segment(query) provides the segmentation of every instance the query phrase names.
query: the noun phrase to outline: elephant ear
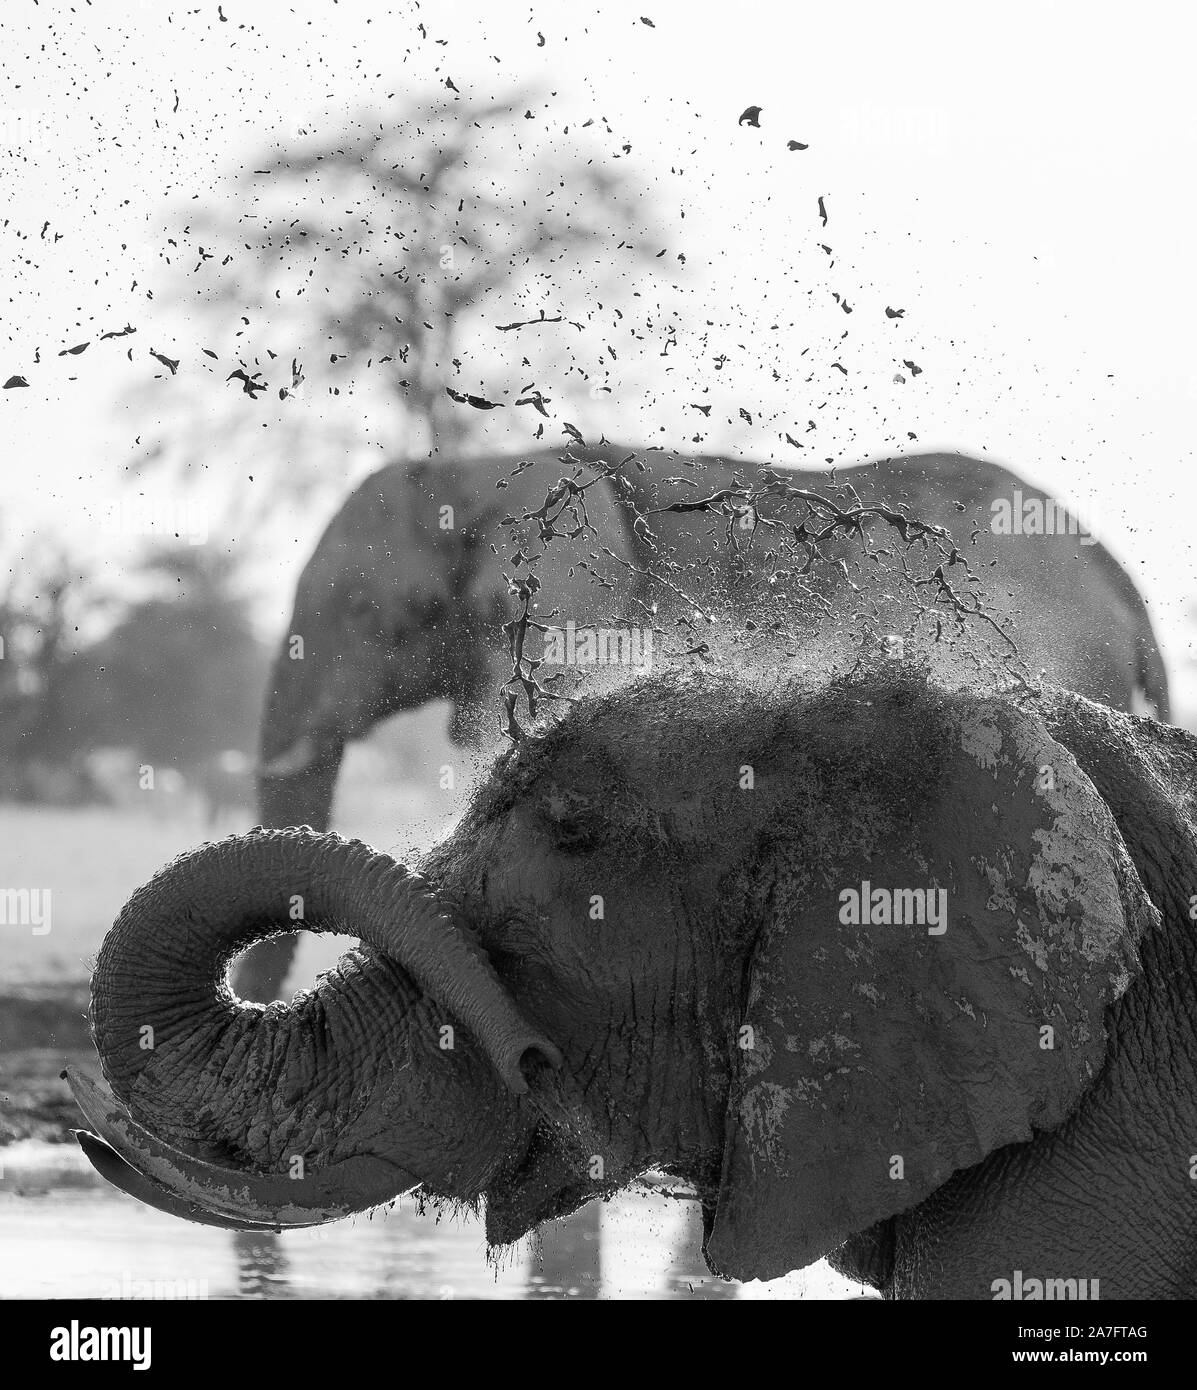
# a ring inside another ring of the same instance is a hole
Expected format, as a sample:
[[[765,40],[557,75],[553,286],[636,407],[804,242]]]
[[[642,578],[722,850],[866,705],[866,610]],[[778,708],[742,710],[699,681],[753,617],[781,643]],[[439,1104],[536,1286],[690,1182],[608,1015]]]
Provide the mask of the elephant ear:
[[[736,1279],[771,1278],[807,1265],[865,1228],[918,1204],[954,1174],[1000,1148],[1062,1124],[1100,1071],[1107,1048],[1106,1011],[1139,970],[1137,940],[1158,921],[1107,807],[1068,751],[1050,737],[1042,723],[1003,701],[923,692],[898,711],[881,698],[846,701],[820,715],[812,704],[801,729],[805,760],[798,801],[771,812],[775,847],[760,875],[764,926],[754,947],[735,1055],[719,1194],[704,1250],[713,1271]]]

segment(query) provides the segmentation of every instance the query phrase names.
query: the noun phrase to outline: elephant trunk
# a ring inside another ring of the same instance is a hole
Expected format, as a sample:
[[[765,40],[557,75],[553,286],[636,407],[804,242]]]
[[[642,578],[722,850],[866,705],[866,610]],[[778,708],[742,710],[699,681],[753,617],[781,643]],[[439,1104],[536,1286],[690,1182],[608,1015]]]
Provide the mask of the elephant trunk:
[[[342,724],[343,712],[333,703],[342,692],[336,687],[326,695],[321,671],[314,661],[303,663],[287,661],[285,651],[276,661],[274,679],[264,707],[259,736],[259,760],[257,789],[260,824],[278,828],[306,825],[318,830],[329,829],[334,789],[348,733]]]
[[[335,788],[344,754],[344,737],[303,731],[284,705],[294,704],[294,698],[276,670],[277,683],[268,700],[261,727],[259,763],[256,790],[258,823],[266,828],[309,827],[319,832],[330,829]],[[294,960],[296,943],[293,935],[277,935],[240,959],[235,974],[235,988],[240,997],[266,1003],[282,995],[284,982]]]
[[[344,753],[344,746],[339,742],[321,758],[286,771],[280,761],[264,764],[259,771],[257,785],[257,802],[259,823],[268,828],[283,828],[306,825],[321,832],[330,828],[335,785]],[[305,751],[301,745],[297,753]]]
[[[515,1095],[527,1089],[520,1064],[533,1053],[558,1066],[561,1054],[520,1015],[486,956],[452,911],[420,877],[363,844],[305,830],[259,831],[204,846],[174,862],[131,897],[101,948],[93,978],[91,1021],[105,1076],[127,1117],[81,1093],[81,1104],[119,1156],[169,1199],[256,1224],[344,1215],[333,1170],[349,1162],[353,1177],[350,1210],[363,1209],[434,1175],[457,1191],[477,1185],[478,1163],[462,1150],[464,1132],[474,1137],[480,1120],[461,1110],[492,1109],[490,1148],[511,1129]],[[227,990],[226,968],[235,954],[266,935],[296,926],[359,936],[377,957],[353,956],[293,1006],[242,1005]],[[456,1054],[437,1051],[447,1014],[466,1034]],[[306,1202],[302,1185],[288,1184],[298,1157],[300,1175],[321,1178]],[[446,1163],[434,1149],[461,1150]]]

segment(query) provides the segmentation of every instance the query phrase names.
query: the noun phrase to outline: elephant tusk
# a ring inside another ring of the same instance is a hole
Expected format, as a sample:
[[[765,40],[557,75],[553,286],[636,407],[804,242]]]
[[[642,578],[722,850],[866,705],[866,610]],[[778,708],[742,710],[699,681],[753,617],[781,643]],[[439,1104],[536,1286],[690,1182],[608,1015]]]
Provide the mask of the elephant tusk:
[[[85,1130],[71,1130],[72,1134],[95,1169],[108,1182],[145,1204],[172,1215],[197,1223],[230,1230],[252,1230],[281,1232],[281,1227],[263,1224],[256,1225],[246,1220],[235,1220],[209,1212],[177,1197],[162,1185],[146,1177],[131,1166],[100,1137]]]
[[[418,1178],[387,1161],[372,1155],[356,1155],[295,1178],[228,1168],[202,1161],[153,1137],[126,1112],[109,1090],[70,1067],[63,1073],[83,1114],[95,1132],[78,1140],[96,1169],[117,1186],[153,1206],[193,1220],[205,1219],[192,1213],[196,1209],[237,1229],[278,1229],[319,1225],[384,1203],[420,1184]]]

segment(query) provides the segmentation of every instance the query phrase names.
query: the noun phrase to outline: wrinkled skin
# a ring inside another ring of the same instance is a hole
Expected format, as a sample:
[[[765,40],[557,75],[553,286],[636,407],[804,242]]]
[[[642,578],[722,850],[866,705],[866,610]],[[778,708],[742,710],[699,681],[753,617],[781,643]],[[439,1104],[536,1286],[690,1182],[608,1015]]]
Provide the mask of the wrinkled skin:
[[[303,572],[263,713],[258,818],[263,825],[329,827],[336,780],[346,744],[391,715],[441,698],[452,702],[451,732],[461,744],[494,743],[499,725],[498,689],[511,673],[501,626],[515,611],[503,576],[512,550],[502,517],[535,511],[559,476],[593,477],[595,461],[620,462],[632,451],[613,446],[569,451],[583,466],[562,461],[564,451],[384,468],[365,481],[334,517]],[[847,502],[843,485],[952,532],[983,581],[995,616],[1010,624],[1029,669],[1112,708],[1130,710],[1148,701],[1160,719],[1169,719],[1166,676],[1145,607],[1132,581],[1103,546],[1082,544],[1075,535],[994,535],[989,528],[993,498],[1044,495],[998,465],[964,456],[931,454],[839,469],[834,489],[825,472],[784,470],[790,481]],[[627,567],[667,574],[663,559],[680,564],[684,590],[739,623],[748,614],[761,619],[760,591],[738,583],[722,520],[706,514],[651,514],[671,502],[709,495],[741,476],[754,482],[755,467],[721,458],[642,451],[621,471],[628,484],[601,482],[587,492],[589,516],[601,539],[550,543],[539,567],[548,611],[586,623],[617,625],[649,609],[668,638],[688,608],[670,589]],[[246,998],[276,998],[294,951],[293,939],[282,937],[244,958],[237,985]],[[526,525],[516,535],[529,554],[541,548]],[[830,558],[857,553],[843,541],[825,547]],[[292,658],[292,638],[304,638],[303,660]],[[443,529],[445,506],[453,508],[452,529]],[[509,476],[521,458],[533,465]]]
[[[85,1141],[96,1164],[129,1192],[183,1216],[249,1227],[330,1219],[410,1189],[485,1207],[488,1241],[502,1245],[655,1167],[693,1184],[702,1198],[708,1263],[728,1278],[770,1278],[834,1251],[837,1265],[895,1298],[986,1298],[1018,1269],[1030,1278],[1099,1281],[1100,1297],[1188,1298],[1197,1293],[1197,1217],[1188,1170],[1197,1113],[1197,949],[1187,911],[1197,874],[1197,738],[1051,688],[1019,700],[940,690],[896,664],[810,690],[786,681],[766,690],[726,674],[658,675],[574,708],[549,732],[502,756],[459,827],[421,861],[419,879],[339,837],[285,830],[231,838],[177,861],[131,900],[102,948],[92,988],[96,1040],[116,1101],[82,1096],[99,1138]],[[222,983],[230,954],[282,924],[295,892],[304,896],[306,925],[363,937],[315,993],[264,1011],[231,998]],[[844,894],[862,884],[945,893],[946,926],[845,917]]]

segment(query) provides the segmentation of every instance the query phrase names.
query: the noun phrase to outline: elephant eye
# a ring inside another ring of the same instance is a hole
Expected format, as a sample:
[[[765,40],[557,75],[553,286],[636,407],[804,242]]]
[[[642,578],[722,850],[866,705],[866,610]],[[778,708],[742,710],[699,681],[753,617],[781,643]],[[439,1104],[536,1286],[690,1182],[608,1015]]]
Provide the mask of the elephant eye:
[[[572,853],[580,853],[592,850],[600,843],[601,837],[595,824],[587,818],[578,817],[558,824],[555,833],[555,844],[562,851]]]
[[[545,923],[538,924],[518,914],[506,917],[488,926],[483,933],[484,946],[501,976],[510,984],[519,981],[533,965],[545,962],[550,957],[545,942]]]

